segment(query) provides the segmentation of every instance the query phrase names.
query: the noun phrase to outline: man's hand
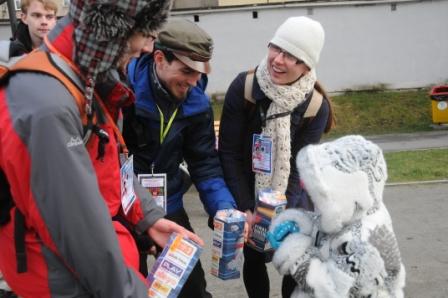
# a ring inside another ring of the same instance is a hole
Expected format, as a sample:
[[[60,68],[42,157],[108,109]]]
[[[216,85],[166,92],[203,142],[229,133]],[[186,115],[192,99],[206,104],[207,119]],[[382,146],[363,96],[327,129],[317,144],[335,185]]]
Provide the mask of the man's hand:
[[[201,246],[204,246],[204,241],[200,237],[181,226],[172,221],[162,218],[154,223],[148,230],[149,235],[159,246],[163,248],[167,243],[170,236],[173,232],[180,234],[183,236],[192,240]]]

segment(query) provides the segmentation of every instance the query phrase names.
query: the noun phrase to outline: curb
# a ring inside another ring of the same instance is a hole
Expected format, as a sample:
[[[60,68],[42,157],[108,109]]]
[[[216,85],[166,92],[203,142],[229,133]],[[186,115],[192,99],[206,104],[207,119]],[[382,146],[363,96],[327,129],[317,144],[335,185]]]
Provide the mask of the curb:
[[[431,184],[439,184],[448,183],[448,179],[443,179],[441,180],[436,180],[420,181],[402,182],[390,183],[386,183],[385,187],[390,186],[396,186],[411,185],[415,185],[424,184],[422,185]]]

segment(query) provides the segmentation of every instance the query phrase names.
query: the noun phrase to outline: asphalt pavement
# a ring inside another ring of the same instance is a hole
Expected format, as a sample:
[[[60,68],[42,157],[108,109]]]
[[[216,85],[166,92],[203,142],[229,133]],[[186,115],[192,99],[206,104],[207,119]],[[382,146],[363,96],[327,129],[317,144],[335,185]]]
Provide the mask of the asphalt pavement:
[[[448,226],[447,216],[448,212],[448,183],[435,183],[433,184],[387,186],[384,195],[384,201],[392,217],[393,224],[406,270],[406,277],[405,298],[448,298],[448,240],[447,236]],[[207,216],[195,190],[190,190],[185,196],[184,201],[193,227],[206,243],[205,248],[201,256],[201,261],[206,274],[209,292],[216,298],[242,298],[247,297],[242,279],[223,281],[210,274],[211,258],[210,252],[212,233],[207,226]],[[271,286],[271,297],[281,298],[281,277],[273,267],[272,264],[268,264]]]
[[[419,184],[391,185],[386,186],[384,194],[384,201],[390,212],[406,271],[406,278],[405,297],[412,298],[448,298],[448,240],[447,236],[448,224],[446,217],[448,213],[448,184],[445,176],[445,182]],[[184,203],[195,231],[203,238],[206,243],[201,259],[205,271],[209,290],[215,298],[234,298],[247,297],[242,279],[223,281],[210,274],[211,257],[210,253],[212,232],[207,226],[207,217],[196,191],[194,187],[184,196]],[[448,130],[409,134],[375,136],[367,138],[379,145],[385,152],[448,147]],[[267,264],[271,281],[271,297],[281,297],[281,277],[271,264]]]

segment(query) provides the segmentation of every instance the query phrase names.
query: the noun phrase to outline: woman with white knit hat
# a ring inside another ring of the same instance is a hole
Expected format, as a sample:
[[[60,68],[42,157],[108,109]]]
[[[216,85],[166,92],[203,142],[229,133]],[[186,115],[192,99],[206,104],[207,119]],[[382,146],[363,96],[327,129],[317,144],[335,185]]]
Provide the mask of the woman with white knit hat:
[[[221,122],[218,148],[226,182],[236,201],[239,209],[247,213],[249,226],[253,224],[253,214],[257,190],[264,188],[271,188],[285,194],[288,201],[288,208],[292,207],[313,208],[299,182],[299,174],[295,166],[295,157],[300,149],[311,143],[318,143],[323,133],[329,131],[333,123],[332,111],[328,97],[318,82],[315,71],[324,42],[324,31],[320,23],[307,17],[289,17],[277,30],[274,36],[268,44],[267,56],[263,58],[255,70],[241,73],[232,82],[226,94]],[[246,245],[244,249],[243,277],[248,296],[259,298],[269,297],[269,279],[265,264],[271,257],[270,253],[260,252]],[[289,297],[296,284],[289,276],[283,280],[282,291],[283,297]],[[260,150],[260,145],[268,150]]]

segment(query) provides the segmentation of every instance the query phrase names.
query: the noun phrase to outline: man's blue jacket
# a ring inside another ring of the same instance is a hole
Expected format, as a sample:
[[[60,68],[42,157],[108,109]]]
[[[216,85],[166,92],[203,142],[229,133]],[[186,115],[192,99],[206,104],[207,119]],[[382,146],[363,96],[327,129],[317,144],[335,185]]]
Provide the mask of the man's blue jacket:
[[[187,161],[189,174],[198,191],[206,211],[210,216],[214,216],[217,210],[232,208],[236,208],[236,204],[222,177],[222,170],[215,145],[215,140],[213,114],[208,96],[204,92],[208,80],[204,75],[195,88],[191,88],[187,97],[180,105],[167,135],[160,145],[160,114],[154,99],[155,94],[151,88],[153,60],[151,55],[145,55],[138,59],[133,59],[128,67],[128,74],[129,82],[136,95],[136,101],[134,106],[125,111],[123,134],[130,151],[134,158],[134,170],[136,174],[150,174],[153,168],[154,173],[167,173],[167,214],[171,214],[179,210],[183,207],[182,199],[188,177],[179,167],[183,160]],[[169,120],[165,119],[165,128]]]

